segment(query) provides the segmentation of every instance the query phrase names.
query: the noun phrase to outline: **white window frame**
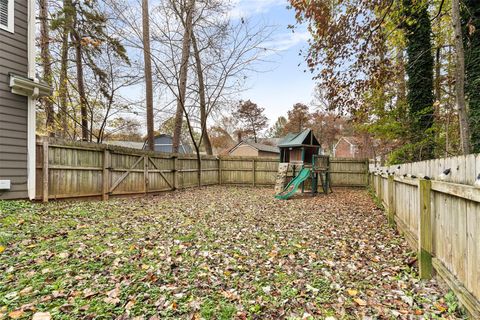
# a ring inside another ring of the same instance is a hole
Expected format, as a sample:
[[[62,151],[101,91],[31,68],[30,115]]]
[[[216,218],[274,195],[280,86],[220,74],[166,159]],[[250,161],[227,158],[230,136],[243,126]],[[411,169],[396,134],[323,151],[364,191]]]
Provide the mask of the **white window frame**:
[[[0,25],[0,29],[5,30],[11,33],[14,33],[14,23],[15,19],[14,14],[14,8],[15,0],[6,0],[9,2],[7,3],[8,9],[8,17],[7,15],[8,22],[8,26]]]

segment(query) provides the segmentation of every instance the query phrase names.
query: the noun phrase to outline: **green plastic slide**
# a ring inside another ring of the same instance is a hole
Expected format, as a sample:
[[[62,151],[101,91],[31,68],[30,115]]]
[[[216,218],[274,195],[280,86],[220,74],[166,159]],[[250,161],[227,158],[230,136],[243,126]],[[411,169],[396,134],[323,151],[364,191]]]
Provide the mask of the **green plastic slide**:
[[[310,176],[311,170],[310,168],[303,168],[294,179],[291,180],[287,185],[282,192],[275,195],[275,198],[285,200],[289,198],[294,195],[301,183],[303,182]]]

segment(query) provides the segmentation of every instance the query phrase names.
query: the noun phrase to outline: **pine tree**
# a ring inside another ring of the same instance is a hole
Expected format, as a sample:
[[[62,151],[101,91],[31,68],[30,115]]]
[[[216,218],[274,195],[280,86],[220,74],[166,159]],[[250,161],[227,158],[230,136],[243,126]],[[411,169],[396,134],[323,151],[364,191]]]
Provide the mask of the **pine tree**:
[[[245,101],[240,101],[236,111],[235,111],[234,115],[243,125],[243,132],[251,134],[255,142],[257,142],[258,135],[260,131],[267,127],[268,119],[264,114],[264,108],[260,107],[256,104],[249,100]]]
[[[113,50],[118,57],[129,63],[126,50],[117,38],[109,34],[107,28],[107,17],[100,11],[98,1],[94,0],[82,0],[77,1],[65,0],[63,3],[63,8],[57,13],[57,17],[52,20],[52,30],[61,30],[63,43],[68,43],[70,37],[70,43],[75,50],[75,61],[77,77],[77,88],[81,113],[82,140],[91,141],[93,136],[89,126],[89,109],[92,114],[92,106],[88,107],[88,100],[86,94],[84,80],[84,68],[87,67],[91,69],[94,75],[98,78],[100,83],[107,81],[105,72],[95,64],[95,58],[101,54],[106,45]],[[68,60],[63,60],[68,57],[62,54],[62,67],[68,67]],[[109,95],[101,84],[99,91],[105,95]],[[63,99],[65,96],[65,88],[61,87],[59,91]],[[62,52],[68,53],[68,45],[62,46]],[[62,102],[62,113],[66,113],[66,109]],[[64,71],[69,68],[64,68],[63,77],[65,77]],[[61,83],[64,87],[67,83]]]

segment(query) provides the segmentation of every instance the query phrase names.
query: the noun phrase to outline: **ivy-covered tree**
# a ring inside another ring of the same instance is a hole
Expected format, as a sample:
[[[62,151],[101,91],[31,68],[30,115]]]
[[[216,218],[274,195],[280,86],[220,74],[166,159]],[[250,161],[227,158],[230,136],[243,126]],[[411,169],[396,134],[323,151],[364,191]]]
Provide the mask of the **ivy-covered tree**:
[[[411,146],[409,153],[411,160],[421,160],[433,158],[435,143],[433,130],[434,118],[434,114],[433,73],[434,61],[432,53],[432,43],[431,39],[432,29],[431,22],[428,10],[428,1],[403,0],[404,9],[406,20],[404,25],[406,41],[407,63],[406,67],[407,81],[407,103],[409,111],[410,133],[409,131]]]
[[[480,2],[477,0],[463,0],[462,13],[462,24],[464,32],[465,64],[465,71],[466,75],[465,84],[465,92],[468,100],[469,112],[469,120],[471,135],[471,143],[473,153],[480,153]]]

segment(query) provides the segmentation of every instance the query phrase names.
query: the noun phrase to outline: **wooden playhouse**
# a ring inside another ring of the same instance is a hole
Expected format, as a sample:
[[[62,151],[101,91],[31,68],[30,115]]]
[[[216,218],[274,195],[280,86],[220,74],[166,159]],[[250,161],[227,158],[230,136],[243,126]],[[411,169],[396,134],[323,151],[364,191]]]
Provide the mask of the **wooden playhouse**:
[[[305,182],[309,177],[312,194],[317,193],[319,181],[324,192],[327,193],[330,188],[329,179],[330,181],[329,170],[329,157],[321,154],[321,144],[315,136],[311,129],[306,129],[299,133],[290,133],[281,139],[278,145],[280,152],[280,161],[279,170],[276,188],[277,198],[286,199],[295,193],[295,188],[288,188],[297,181],[297,185],[301,184],[303,193],[305,187]],[[284,187],[286,181],[288,169],[291,168],[293,175],[293,179]]]

